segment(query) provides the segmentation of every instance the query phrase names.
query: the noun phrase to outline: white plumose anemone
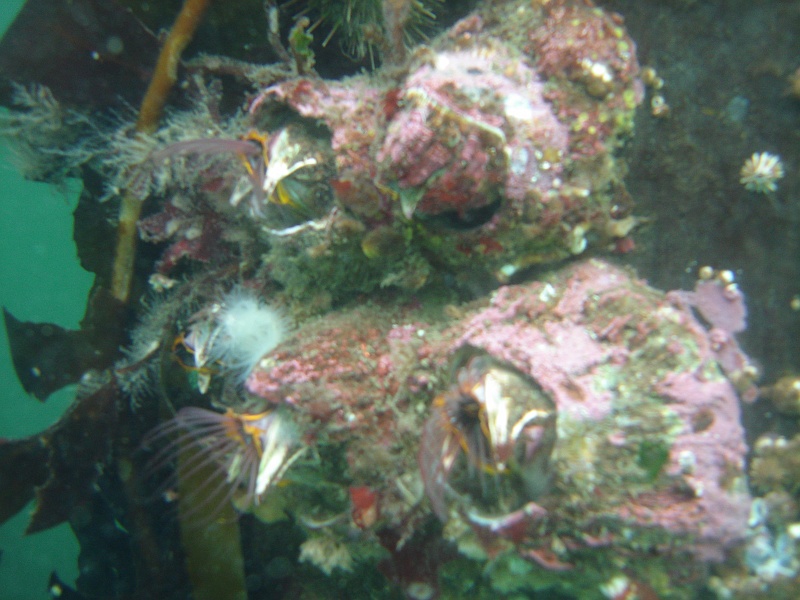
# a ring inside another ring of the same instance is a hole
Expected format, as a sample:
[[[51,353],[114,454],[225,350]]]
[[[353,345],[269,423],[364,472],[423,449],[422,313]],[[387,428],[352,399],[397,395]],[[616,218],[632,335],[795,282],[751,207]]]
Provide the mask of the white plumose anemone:
[[[225,296],[219,304],[214,319],[214,326],[210,334],[210,346],[208,350],[208,359],[219,363],[226,369],[240,374],[244,380],[262,357],[286,338],[289,328],[286,320],[281,312],[265,303],[253,292],[244,288],[235,288]]]

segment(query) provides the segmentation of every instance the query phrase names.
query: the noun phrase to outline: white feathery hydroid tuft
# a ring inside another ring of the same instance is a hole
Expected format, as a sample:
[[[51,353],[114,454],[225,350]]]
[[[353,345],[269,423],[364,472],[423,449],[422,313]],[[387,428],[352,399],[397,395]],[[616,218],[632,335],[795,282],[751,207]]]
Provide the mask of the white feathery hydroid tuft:
[[[215,318],[216,327],[212,335],[213,343],[208,357],[217,361],[227,369],[241,374],[242,379],[246,379],[249,374],[262,357],[286,338],[289,328],[285,318],[277,309],[266,304],[252,291],[238,286],[230,291],[222,300]]]

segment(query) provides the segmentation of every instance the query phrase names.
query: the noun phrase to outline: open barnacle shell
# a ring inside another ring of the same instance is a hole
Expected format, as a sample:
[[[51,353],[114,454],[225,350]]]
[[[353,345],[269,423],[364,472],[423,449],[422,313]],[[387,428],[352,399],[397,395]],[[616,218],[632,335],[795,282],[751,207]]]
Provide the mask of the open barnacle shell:
[[[231,195],[230,203],[236,207],[244,198],[249,198],[249,208],[251,216],[265,220],[272,225],[294,225],[309,219],[319,218],[329,210],[333,198],[329,183],[334,171],[329,135],[319,127],[305,122],[288,124],[268,135],[251,131],[245,138],[262,146],[261,157],[247,157],[245,164],[247,175],[240,178]]]
[[[249,510],[260,504],[269,492],[283,477],[292,464],[304,453],[305,448],[299,441],[299,431],[290,416],[278,409],[259,413],[237,412],[229,408],[223,413],[199,407],[183,407],[174,416],[145,435],[143,447],[156,449],[147,466],[148,474],[156,475],[175,462],[179,464],[176,476],[166,478],[158,490],[165,492],[174,487],[180,488],[184,499],[184,518],[195,515],[215,517],[229,500],[241,511]]]
[[[428,496],[437,515],[445,521],[448,514],[449,497],[465,508],[471,506],[490,513],[507,512],[515,510],[536,499],[547,490],[549,482],[549,458],[556,440],[556,409],[553,400],[534,382],[514,368],[472,348],[464,348],[454,362],[450,386],[435,398],[432,412],[423,431],[419,456],[420,467]]]

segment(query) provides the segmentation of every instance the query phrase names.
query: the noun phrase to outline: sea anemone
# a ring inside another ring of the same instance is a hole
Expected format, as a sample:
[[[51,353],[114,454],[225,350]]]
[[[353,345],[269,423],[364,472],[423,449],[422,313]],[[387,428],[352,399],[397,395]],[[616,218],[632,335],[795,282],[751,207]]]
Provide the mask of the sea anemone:
[[[156,446],[163,440],[169,440],[148,462],[147,473],[154,474],[162,471],[176,459],[180,458],[176,476],[165,481],[158,490],[161,496],[177,488],[182,496],[183,505],[190,508],[183,514],[183,518],[193,515],[216,515],[227,501],[234,500],[238,508],[246,509],[259,504],[264,496],[283,476],[288,468],[302,453],[302,449],[297,449],[298,436],[296,427],[286,415],[276,410],[255,414],[237,413],[230,409],[223,413],[196,407],[186,407],[179,410],[173,418],[152,430],[144,440],[144,447]]]
[[[186,344],[194,354],[196,368],[203,369],[209,364],[217,363],[224,371],[236,373],[243,382],[261,358],[285,339],[289,328],[286,320],[279,311],[265,303],[252,291],[238,286],[224,296],[221,301],[198,313],[185,340]]]

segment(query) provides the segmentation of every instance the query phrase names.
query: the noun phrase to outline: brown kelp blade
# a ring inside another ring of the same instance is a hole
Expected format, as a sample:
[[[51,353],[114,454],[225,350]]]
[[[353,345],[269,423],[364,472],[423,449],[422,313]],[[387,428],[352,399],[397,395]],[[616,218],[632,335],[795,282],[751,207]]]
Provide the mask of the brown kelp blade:
[[[26,532],[33,533],[53,527],[69,519],[72,512],[90,494],[92,486],[99,474],[98,465],[107,463],[117,421],[118,388],[114,382],[109,382],[90,395],[77,398],[57,423],[40,435],[51,452],[47,463],[48,477],[44,483],[36,489],[34,510]]]
[[[73,510],[88,496],[99,473],[98,465],[107,462],[117,418],[116,402],[119,394],[116,385],[110,381],[89,395],[78,398],[56,424],[41,433],[17,440],[0,440],[0,525],[32,500],[36,502],[26,533],[42,531],[68,520]]]
[[[17,376],[26,392],[43,401],[53,392],[69,384],[77,381],[86,370],[81,357],[89,350],[80,331],[71,331],[54,324],[44,323],[23,322],[15,318],[5,307],[3,313],[13,362]]]
[[[44,440],[38,436],[33,436],[17,440],[0,439],[0,490],[0,524],[12,517],[34,498],[36,488],[44,483],[47,477],[47,465],[48,451]]]
[[[0,103],[9,105],[12,83],[27,85],[35,83],[47,86],[59,101],[72,105],[98,108],[138,103],[144,93],[158,50],[157,40],[130,12],[114,0],[28,0],[0,42]]]
[[[69,384],[77,382],[90,369],[102,370],[112,364],[117,355],[124,324],[124,308],[102,289],[97,289],[90,298],[80,330],[68,330],[54,324],[19,321],[4,307],[3,312],[12,360],[19,380],[26,392],[43,402],[52,393]]]

